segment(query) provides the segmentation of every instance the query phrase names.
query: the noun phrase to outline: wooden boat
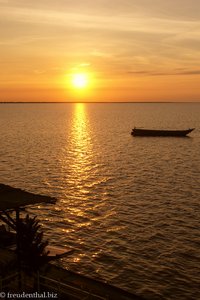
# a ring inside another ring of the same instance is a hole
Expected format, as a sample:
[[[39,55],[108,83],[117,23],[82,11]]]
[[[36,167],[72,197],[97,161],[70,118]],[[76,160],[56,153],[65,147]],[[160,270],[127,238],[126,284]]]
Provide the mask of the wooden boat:
[[[137,128],[133,128],[131,134],[134,136],[147,136],[154,137],[158,136],[169,137],[183,137],[185,136],[194,130],[194,128],[189,129],[185,130],[159,130],[147,129]]]

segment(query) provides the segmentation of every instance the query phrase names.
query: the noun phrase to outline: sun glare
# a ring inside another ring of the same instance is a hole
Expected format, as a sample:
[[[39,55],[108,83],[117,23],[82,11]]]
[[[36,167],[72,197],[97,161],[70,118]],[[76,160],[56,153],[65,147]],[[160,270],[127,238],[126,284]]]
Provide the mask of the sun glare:
[[[72,100],[69,101],[83,102],[81,101],[89,101],[93,96],[96,83],[95,76],[93,71],[88,70],[81,68],[76,68],[72,69],[69,73],[65,75],[63,83],[64,84],[66,89],[67,89],[68,98]]]
[[[81,89],[85,89],[88,85],[89,81],[88,79],[88,75],[84,73],[80,73],[78,74],[74,74],[72,77],[72,84],[74,88]]]

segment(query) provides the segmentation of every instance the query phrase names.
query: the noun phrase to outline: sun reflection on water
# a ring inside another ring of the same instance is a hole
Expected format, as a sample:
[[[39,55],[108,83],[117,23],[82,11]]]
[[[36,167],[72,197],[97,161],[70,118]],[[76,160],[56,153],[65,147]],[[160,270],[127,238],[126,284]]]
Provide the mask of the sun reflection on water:
[[[88,177],[88,172],[90,169],[92,161],[92,147],[90,133],[90,127],[89,122],[87,118],[85,105],[81,103],[75,104],[74,116],[72,124],[71,139],[70,144],[73,155],[70,155],[72,159],[70,165],[71,172],[75,185],[79,190],[84,198],[85,192],[84,185],[87,181]]]
[[[72,118],[68,121],[70,125],[69,129],[66,133],[65,147],[63,151],[61,175],[64,183],[63,188],[63,197],[60,203],[63,216],[62,221],[62,237],[65,241],[67,237],[67,243],[74,246],[77,251],[67,260],[76,271],[76,265],[87,263],[92,258],[86,256],[89,248],[91,252],[91,240],[96,254],[102,251],[101,246],[95,241],[95,237],[101,230],[103,237],[110,224],[110,216],[116,213],[112,206],[108,203],[108,193],[110,176],[104,174],[105,169],[98,160],[98,152],[94,143],[95,137],[95,133],[93,129],[91,119],[88,117],[87,104],[73,104]]]
[[[62,164],[61,175],[65,183],[64,189],[64,193],[66,197],[63,202],[68,204],[64,207],[67,211],[67,212],[71,211],[71,214],[79,218],[84,218],[84,211],[86,208],[87,203],[83,200],[86,200],[88,203],[91,190],[89,185],[94,179],[92,173],[92,169],[94,166],[94,156],[93,145],[91,135],[91,125],[89,119],[87,115],[87,106],[82,103],[73,104],[72,118],[70,120],[70,129],[66,134],[66,141],[65,148],[63,148]]]

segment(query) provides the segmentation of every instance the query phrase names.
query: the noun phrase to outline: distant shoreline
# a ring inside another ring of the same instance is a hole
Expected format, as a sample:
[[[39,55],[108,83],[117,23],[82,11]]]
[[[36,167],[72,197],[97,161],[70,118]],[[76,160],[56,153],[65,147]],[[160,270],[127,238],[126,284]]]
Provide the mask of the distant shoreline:
[[[26,101],[11,101],[5,102],[7,101],[1,101],[0,104],[74,104],[78,103],[91,104],[129,104],[148,104],[152,103],[157,104],[155,103],[162,104],[167,104],[165,103],[172,104],[184,104],[182,103],[190,104],[194,103],[195,104],[200,104],[200,100],[198,101],[123,101],[125,102],[119,101],[108,101],[104,102],[104,101],[88,102],[84,101],[76,102],[58,101],[37,101],[39,102],[30,101],[24,102]]]

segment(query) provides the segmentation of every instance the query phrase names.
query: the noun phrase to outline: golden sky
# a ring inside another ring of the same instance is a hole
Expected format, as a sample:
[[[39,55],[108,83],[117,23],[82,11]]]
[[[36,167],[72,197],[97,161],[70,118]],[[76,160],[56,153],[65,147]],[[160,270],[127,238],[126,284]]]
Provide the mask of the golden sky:
[[[0,0],[0,47],[1,51],[0,60],[1,64],[0,73],[0,101],[200,101],[200,0],[72,0]],[[88,86],[80,91],[73,87],[70,79],[73,73],[83,73],[88,75]]]

